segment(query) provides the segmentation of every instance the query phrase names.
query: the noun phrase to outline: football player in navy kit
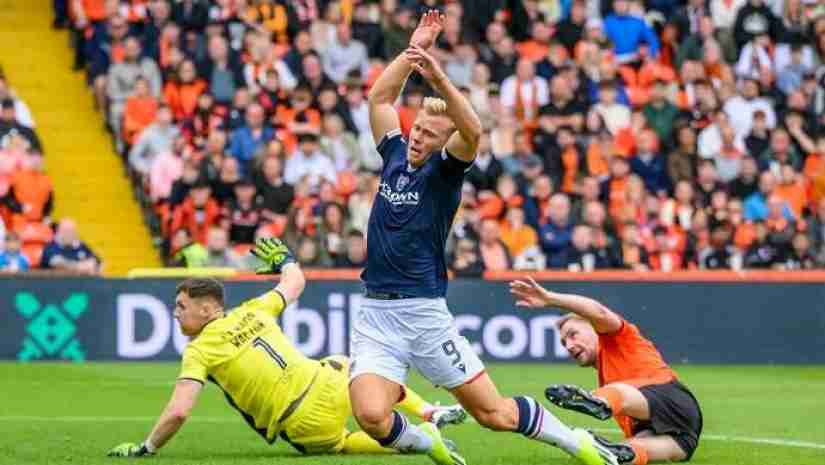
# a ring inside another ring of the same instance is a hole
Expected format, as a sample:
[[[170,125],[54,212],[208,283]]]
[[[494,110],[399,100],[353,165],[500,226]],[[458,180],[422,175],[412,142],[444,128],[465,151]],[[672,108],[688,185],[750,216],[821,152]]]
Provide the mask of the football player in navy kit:
[[[372,132],[383,161],[380,186],[369,218],[367,264],[362,276],[367,292],[353,321],[351,348],[350,394],[354,414],[362,429],[386,447],[429,454],[436,463],[450,465],[466,463],[450,442],[442,438],[438,430],[426,424],[414,425],[392,407],[404,396],[403,387],[409,367],[413,367],[434,384],[446,388],[480,424],[495,431],[513,431],[560,448],[588,465],[616,464],[615,456],[584,430],[571,430],[531,397],[502,398],[468,341],[459,334],[446,304],[447,271],[444,247],[460,200],[464,175],[473,163],[482,129],[480,120],[463,94],[451,83],[435,59],[428,52],[441,30],[444,17],[432,10],[424,14],[410,41],[410,47],[389,64],[370,90],[368,102]],[[419,73],[442,98],[427,98],[414,121],[408,140],[402,137],[395,103],[412,71]]]

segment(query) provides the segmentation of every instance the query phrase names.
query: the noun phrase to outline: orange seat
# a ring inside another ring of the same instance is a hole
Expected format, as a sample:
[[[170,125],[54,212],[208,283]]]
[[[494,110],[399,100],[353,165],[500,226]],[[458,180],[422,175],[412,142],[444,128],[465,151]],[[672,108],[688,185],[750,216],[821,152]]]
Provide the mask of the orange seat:
[[[52,240],[53,236],[53,230],[47,225],[41,222],[25,222],[27,223],[18,224],[15,231],[20,237],[21,241],[25,244],[46,244]]]
[[[23,244],[21,250],[22,254],[28,258],[31,268],[40,267],[41,261],[45,245],[38,243],[29,243],[27,244]]]

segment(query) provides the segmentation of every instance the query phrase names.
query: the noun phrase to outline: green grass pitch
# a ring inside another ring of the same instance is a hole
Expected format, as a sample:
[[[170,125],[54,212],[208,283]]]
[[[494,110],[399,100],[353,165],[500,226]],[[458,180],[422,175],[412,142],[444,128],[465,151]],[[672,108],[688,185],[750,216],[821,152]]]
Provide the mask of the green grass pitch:
[[[169,397],[178,364],[5,364],[0,364],[0,465],[82,464],[117,464],[124,460],[105,458],[105,452],[119,442],[143,440]],[[714,465],[825,465],[825,367],[749,366],[675,366],[682,379],[699,398],[704,411],[706,436],[702,441],[692,463]],[[193,415],[175,439],[156,456],[138,463],[210,465],[295,463],[300,465],[430,463],[426,457],[352,456],[302,457],[280,440],[271,446],[262,441],[225,402],[218,389],[208,385]],[[486,465],[533,464],[550,465],[575,463],[560,451],[508,433],[489,433],[473,423],[447,429],[445,434],[456,441],[470,464]],[[570,382],[592,387],[596,381],[594,372],[565,365],[495,365],[488,368],[503,394],[527,394],[543,400],[543,389],[548,383]],[[605,430],[610,437],[618,437],[613,422],[598,422],[575,413],[554,411],[567,423]],[[432,401],[450,402],[449,394],[426,385],[420,378],[413,378],[411,385]]]

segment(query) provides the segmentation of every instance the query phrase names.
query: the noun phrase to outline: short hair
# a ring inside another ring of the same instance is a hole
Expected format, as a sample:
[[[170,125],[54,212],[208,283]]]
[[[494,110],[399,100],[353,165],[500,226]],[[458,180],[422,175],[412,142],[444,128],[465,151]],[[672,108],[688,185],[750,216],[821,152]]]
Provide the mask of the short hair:
[[[447,109],[447,103],[442,99],[434,97],[425,97],[423,101],[422,106],[426,112],[432,115],[446,115]]]
[[[176,288],[176,294],[184,293],[189,297],[193,299],[202,298],[210,298],[216,301],[222,308],[224,305],[224,288],[221,282],[213,278],[190,278],[178,284]]]
[[[572,313],[567,314],[562,316],[556,323],[556,327],[558,330],[560,332],[565,324],[572,320],[578,320],[589,324],[589,321],[582,317],[576,314]]]

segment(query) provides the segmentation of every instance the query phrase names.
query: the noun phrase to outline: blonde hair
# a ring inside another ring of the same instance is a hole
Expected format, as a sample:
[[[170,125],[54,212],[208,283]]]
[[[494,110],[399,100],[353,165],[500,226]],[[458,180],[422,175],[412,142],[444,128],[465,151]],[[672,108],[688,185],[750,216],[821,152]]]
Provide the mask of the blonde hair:
[[[434,97],[425,97],[422,104],[423,109],[428,113],[432,115],[446,115],[447,109],[447,103],[442,99]]]
[[[560,319],[556,321],[556,327],[560,332],[564,325],[573,320],[578,320],[589,324],[589,321],[582,317],[576,314],[572,313],[568,313],[560,318]]]

